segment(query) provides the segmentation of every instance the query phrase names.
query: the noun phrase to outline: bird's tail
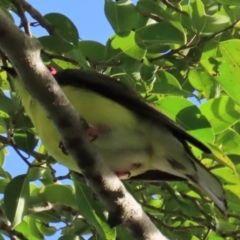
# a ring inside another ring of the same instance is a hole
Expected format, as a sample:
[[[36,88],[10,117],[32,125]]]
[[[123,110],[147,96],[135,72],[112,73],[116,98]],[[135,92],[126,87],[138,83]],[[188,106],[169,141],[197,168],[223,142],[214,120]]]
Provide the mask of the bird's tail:
[[[227,204],[223,187],[220,181],[203,165],[197,161],[194,161],[196,169],[196,173],[192,175],[187,175],[187,178],[192,181],[195,186],[201,190],[203,190],[212,200],[221,212],[225,215],[226,215],[227,208]]]

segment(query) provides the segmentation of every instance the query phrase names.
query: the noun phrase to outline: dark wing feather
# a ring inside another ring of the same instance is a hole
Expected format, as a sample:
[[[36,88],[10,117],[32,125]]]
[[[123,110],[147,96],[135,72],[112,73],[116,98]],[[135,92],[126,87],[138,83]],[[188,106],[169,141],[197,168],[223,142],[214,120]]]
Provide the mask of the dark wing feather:
[[[147,104],[145,100],[127,86],[120,82],[106,75],[101,74],[94,71],[86,70],[76,70],[70,69],[68,70],[60,71],[54,76],[60,85],[67,85],[74,86],[78,88],[83,88],[91,90],[96,92],[120,104],[136,114],[152,122],[157,125],[162,124],[166,126],[179,141],[183,143],[184,146],[188,148],[186,142],[188,142],[192,144],[206,153],[211,153],[210,149],[208,148],[201,142],[189,134],[170,119],[165,115],[159,111]]]
[[[145,182],[154,183],[152,182],[167,181],[187,181],[187,179],[176,176],[168,173],[157,170],[150,170],[146,172],[130,178],[131,179],[127,179],[127,181],[132,181],[137,182],[135,181]]]

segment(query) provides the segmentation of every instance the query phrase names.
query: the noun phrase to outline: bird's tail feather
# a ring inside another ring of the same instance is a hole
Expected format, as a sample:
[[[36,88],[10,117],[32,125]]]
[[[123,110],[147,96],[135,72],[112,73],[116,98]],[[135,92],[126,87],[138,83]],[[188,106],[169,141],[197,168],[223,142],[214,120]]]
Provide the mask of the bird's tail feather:
[[[196,168],[196,174],[192,175],[187,175],[187,178],[193,182],[195,186],[199,188],[205,192],[212,200],[222,213],[226,215],[227,207],[224,190],[220,181],[203,165],[196,161],[194,161]]]

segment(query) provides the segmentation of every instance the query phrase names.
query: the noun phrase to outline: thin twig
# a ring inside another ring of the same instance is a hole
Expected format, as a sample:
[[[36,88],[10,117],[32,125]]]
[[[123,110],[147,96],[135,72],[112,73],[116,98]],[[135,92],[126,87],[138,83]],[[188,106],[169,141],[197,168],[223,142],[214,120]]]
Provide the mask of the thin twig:
[[[40,162],[46,159],[46,156],[42,154],[35,151],[33,151],[29,154],[32,156],[38,161]],[[0,135],[0,142],[5,145],[7,146],[8,145],[14,147],[10,141],[9,142],[8,138],[4,137],[5,136]]]
[[[44,28],[45,28],[50,35],[57,35],[56,30],[55,32],[55,27],[44,18],[39,11],[35,9],[32,5],[27,2],[23,0],[20,0],[22,4],[23,9],[29,13],[33,19],[34,19]]]
[[[11,0],[11,1],[16,8],[17,10],[17,12],[21,20],[20,28],[23,27],[26,34],[28,34],[31,38],[31,32],[30,28],[29,23],[25,15],[24,10],[22,6],[22,1],[18,0]]]
[[[189,16],[188,12],[184,11],[182,11],[182,10],[178,8],[173,5],[172,6],[172,2],[171,4],[168,0],[162,0],[163,3],[168,7],[172,9],[178,13],[182,14],[186,16]]]
[[[215,33],[208,37],[202,38],[203,39],[198,42],[200,43],[194,44],[190,44],[193,40],[193,38],[186,44],[176,49],[172,50],[167,53],[154,58],[149,59],[150,62],[153,62],[169,56],[171,56],[175,54],[179,54],[180,51],[187,49],[195,48],[196,47],[200,47],[207,43],[209,41],[228,30],[232,28],[237,24],[240,22],[240,19],[236,20],[236,21],[226,28]],[[196,37],[194,34],[194,38]]]
[[[44,50],[42,50],[41,53],[45,56],[51,59],[57,59],[65,61],[73,64],[77,66],[81,66],[80,65],[76,60],[70,58],[63,55],[61,55],[50,53]]]

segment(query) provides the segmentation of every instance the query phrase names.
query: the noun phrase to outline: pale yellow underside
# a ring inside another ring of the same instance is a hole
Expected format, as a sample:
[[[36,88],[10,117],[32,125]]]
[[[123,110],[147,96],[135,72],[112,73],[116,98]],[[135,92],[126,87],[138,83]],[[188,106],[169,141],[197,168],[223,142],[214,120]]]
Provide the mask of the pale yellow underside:
[[[66,86],[62,88],[64,92],[77,111],[79,111],[88,123],[93,126],[103,125],[109,127],[112,131],[107,131],[99,134],[97,139],[94,141],[104,159],[113,171],[122,172],[131,172],[131,177],[145,172],[151,169],[157,169],[166,170],[167,172],[176,174],[166,159],[171,153],[174,146],[174,152],[173,159],[180,158],[186,159],[180,143],[164,128],[157,127],[149,122],[140,120],[137,116],[117,103],[95,93],[74,87]],[[70,156],[64,154],[59,147],[60,137],[51,121],[47,116],[39,104],[31,98],[27,92],[18,84],[16,84],[17,90],[21,98],[26,111],[35,126],[40,137],[48,152],[60,163],[75,171],[80,171],[76,164]],[[139,168],[133,167],[135,163],[143,165]],[[178,175],[183,175],[179,173]]]

